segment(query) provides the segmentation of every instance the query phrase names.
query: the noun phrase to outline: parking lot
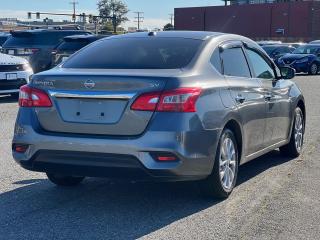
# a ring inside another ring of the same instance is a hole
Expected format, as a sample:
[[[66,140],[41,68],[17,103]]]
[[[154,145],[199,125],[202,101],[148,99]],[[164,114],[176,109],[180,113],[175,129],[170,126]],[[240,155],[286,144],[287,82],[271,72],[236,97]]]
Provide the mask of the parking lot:
[[[138,238],[153,239],[318,239],[320,232],[320,161],[319,157],[320,149],[320,114],[319,101],[320,77],[299,76],[294,79],[301,88],[305,96],[307,104],[307,118],[306,141],[302,156],[297,159],[287,159],[280,156],[279,152],[275,151],[240,168],[239,183],[231,197],[223,202],[203,198],[195,183],[135,183],[111,181],[106,179],[88,179],[80,186],[73,188],[59,188],[50,183],[43,174],[29,172],[16,165],[11,156],[11,141],[17,109],[17,104],[14,99],[7,97],[0,97],[0,153],[0,239],[134,239]]]

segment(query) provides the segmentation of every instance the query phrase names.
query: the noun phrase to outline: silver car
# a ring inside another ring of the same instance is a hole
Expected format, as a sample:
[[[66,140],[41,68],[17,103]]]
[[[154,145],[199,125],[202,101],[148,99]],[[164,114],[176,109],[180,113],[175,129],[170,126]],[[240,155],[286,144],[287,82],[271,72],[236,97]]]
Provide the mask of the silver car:
[[[306,114],[304,98],[297,85],[288,79],[293,78],[295,74],[294,70],[286,67],[278,69],[263,50],[253,41],[242,36],[209,32],[173,32],[156,32],[122,35],[100,40],[86,47],[70,57],[66,62],[54,69],[34,75],[29,84],[21,88],[19,101],[20,109],[17,118],[12,148],[14,159],[23,167],[29,170],[45,172],[50,180],[57,185],[71,186],[79,183],[86,177],[123,177],[138,180],[152,179],[162,181],[174,181],[197,180],[208,194],[222,198],[228,197],[236,184],[238,166],[277,148],[286,156],[297,157],[302,150]]]

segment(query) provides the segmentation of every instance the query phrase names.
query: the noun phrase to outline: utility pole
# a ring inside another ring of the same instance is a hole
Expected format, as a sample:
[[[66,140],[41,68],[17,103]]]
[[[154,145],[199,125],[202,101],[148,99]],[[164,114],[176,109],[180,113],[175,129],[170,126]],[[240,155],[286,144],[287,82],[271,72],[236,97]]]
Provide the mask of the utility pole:
[[[174,14],[169,14],[170,19],[169,17],[171,25],[173,25]]]
[[[75,1],[70,2],[71,5],[73,5],[73,14],[72,18],[74,23],[76,22],[76,5],[79,4],[79,3],[74,0]]]
[[[137,16],[137,17],[134,18],[138,20],[134,21],[138,23],[138,30],[140,30],[140,23],[142,23],[144,19],[143,15],[144,13],[145,12],[141,12],[137,11],[139,12],[133,12],[138,15]]]

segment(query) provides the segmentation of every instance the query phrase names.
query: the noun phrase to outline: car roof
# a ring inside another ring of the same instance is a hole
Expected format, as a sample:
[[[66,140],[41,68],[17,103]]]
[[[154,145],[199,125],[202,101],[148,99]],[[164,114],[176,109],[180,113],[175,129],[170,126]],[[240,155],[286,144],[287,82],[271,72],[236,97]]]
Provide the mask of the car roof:
[[[318,43],[312,43],[310,45],[310,43],[303,46],[311,46],[316,47],[320,47],[320,42]]]
[[[48,29],[35,29],[33,30],[22,30],[14,31],[10,32],[14,35],[16,33],[27,33],[34,34],[50,32],[77,32],[81,33],[86,32],[90,33],[90,32],[83,30],[64,30]]]
[[[272,44],[270,45],[263,45],[262,48],[269,47],[275,48],[282,47],[291,47],[291,45],[289,44]]]
[[[155,37],[168,38],[183,38],[201,40],[206,40],[207,38],[219,36],[225,34],[223,33],[216,32],[196,31],[161,31],[159,32],[141,32],[131,33],[120,35],[113,36],[110,38],[145,38],[155,36]]]
[[[64,39],[97,39],[97,40],[101,38],[108,37],[108,35],[95,35],[91,34],[93,35],[89,34],[80,34],[78,35],[73,35],[64,37]]]

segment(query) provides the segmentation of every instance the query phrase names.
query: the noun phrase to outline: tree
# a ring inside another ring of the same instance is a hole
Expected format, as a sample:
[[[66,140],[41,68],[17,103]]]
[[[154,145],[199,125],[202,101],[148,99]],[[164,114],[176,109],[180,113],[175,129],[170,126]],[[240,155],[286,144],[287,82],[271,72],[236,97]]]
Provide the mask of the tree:
[[[169,23],[165,25],[163,29],[165,31],[167,31],[174,30],[174,26],[170,23]]]
[[[98,4],[98,8],[101,18],[102,23],[106,26],[111,23],[113,27],[113,31],[116,33],[117,26],[126,21],[128,21],[128,19],[126,15],[129,11],[127,5],[121,0],[99,0]]]

